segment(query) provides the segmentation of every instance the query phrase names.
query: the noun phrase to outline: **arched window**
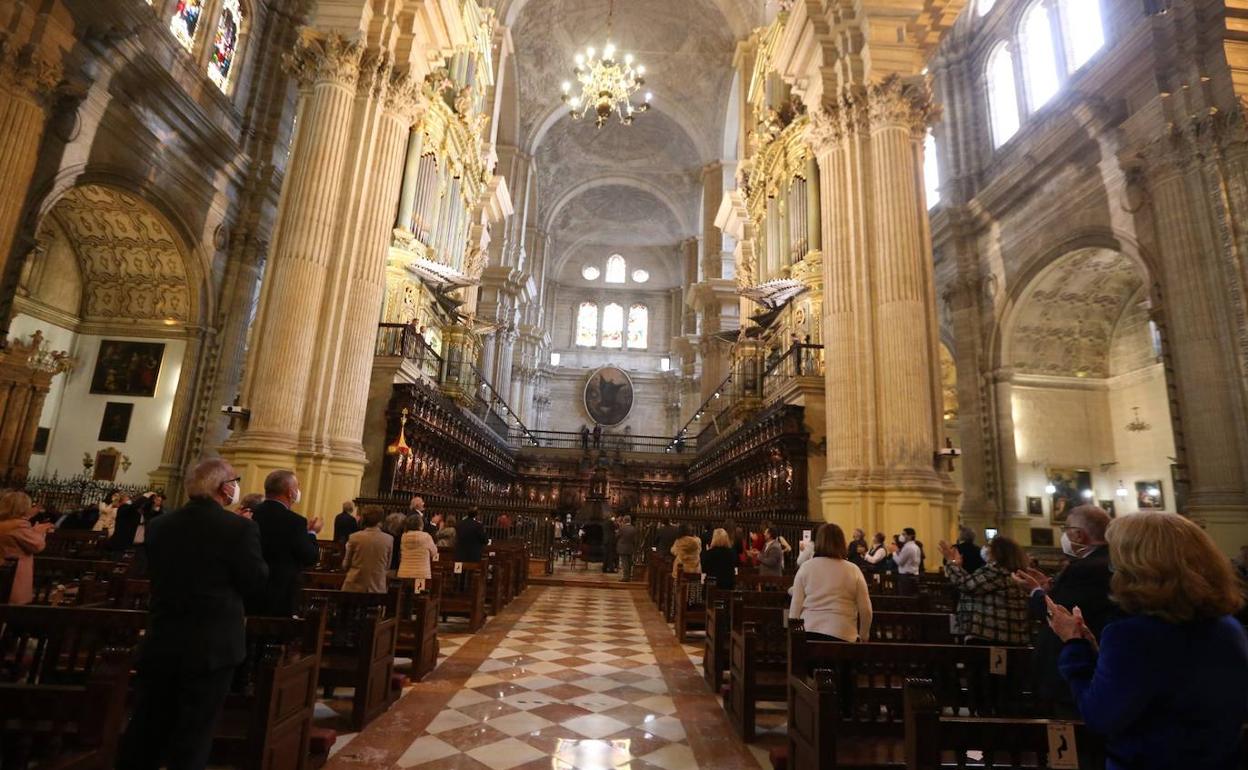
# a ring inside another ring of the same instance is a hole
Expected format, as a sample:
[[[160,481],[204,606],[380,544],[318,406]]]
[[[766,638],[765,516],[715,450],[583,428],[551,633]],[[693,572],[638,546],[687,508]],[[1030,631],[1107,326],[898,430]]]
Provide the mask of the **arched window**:
[[[598,328],[598,308],[595,303],[583,302],[578,309],[575,341],[577,346],[592,347],[596,344]]]
[[[924,176],[927,204],[929,210],[940,203],[941,196],[940,189],[940,172],[936,140],[930,128],[926,134],[924,145]]]
[[[645,349],[648,344],[648,308],[642,304],[634,304],[629,308],[628,323],[627,346],[630,349]]]
[[[202,0],[177,0],[173,14],[170,21],[170,30],[174,36],[188,51],[192,50],[203,7]]]
[[[623,257],[617,254],[612,256],[607,260],[606,267],[605,281],[608,283],[626,283],[626,263]]]
[[[602,348],[622,348],[624,333],[624,311],[621,305],[614,303],[610,303],[605,306],[603,313],[601,344]]]
[[[1060,13],[1064,26],[1065,38],[1070,46],[1067,55],[1069,69],[1072,73],[1088,62],[1103,46],[1105,42],[1103,24],[1099,0],[1061,0]]]
[[[243,15],[239,0],[223,0],[211,54],[208,64],[208,77],[223,91],[227,90],[243,21]]]
[[[993,143],[994,147],[999,147],[1016,134],[1020,125],[1018,102],[1013,63],[1013,59],[1007,46],[1003,43],[990,55],[986,72],[987,78],[987,95]]]
[[[1046,104],[1057,94],[1061,84],[1053,33],[1053,27],[1048,7],[1044,2],[1037,1],[1025,12],[1020,30],[1020,45],[1029,109],[1034,112]]]

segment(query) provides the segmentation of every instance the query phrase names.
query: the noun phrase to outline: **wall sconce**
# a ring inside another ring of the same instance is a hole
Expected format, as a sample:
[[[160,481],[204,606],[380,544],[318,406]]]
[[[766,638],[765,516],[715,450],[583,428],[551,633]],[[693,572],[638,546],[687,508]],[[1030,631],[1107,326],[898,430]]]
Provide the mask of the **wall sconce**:
[[[1129,496],[1129,493],[1123,482],[1120,480],[1117,488],[1115,494],[1121,498],[1125,498]]]
[[[1081,491],[1081,496],[1087,500],[1091,500],[1094,496],[1094,491],[1090,489],[1086,489]]]
[[[1056,494],[1057,490],[1056,486],[1051,483],[1045,485],[1044,490],[1046,494],[1051,495]]]

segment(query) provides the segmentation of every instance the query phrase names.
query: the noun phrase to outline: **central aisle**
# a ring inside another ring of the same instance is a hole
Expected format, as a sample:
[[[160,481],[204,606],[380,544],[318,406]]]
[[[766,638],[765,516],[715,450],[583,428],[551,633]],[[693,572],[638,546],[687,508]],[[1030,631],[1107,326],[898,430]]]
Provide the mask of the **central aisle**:
[[[563,586],[532,586],[498,617],[468,641],[364,731],[336,751],[326,768],[403,768],[508,770],[512,768],[570,770],[716,768],[726,770],[759,770],[760,765],[733,732],[718,703],[658,612],[640,590]]]

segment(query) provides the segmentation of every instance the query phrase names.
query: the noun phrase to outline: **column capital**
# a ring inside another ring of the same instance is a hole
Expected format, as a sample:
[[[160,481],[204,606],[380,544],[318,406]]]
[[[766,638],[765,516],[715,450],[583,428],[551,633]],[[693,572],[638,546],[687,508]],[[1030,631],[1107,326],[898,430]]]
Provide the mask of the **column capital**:
[[[307,27],[301,29],[293,51],[284,56],[283,63],[287,71],[296,78],[303,87],[326,82],[354,88],[359,81],[364,50],[358,42],[349,40],[338,33],[322,33]]]
[[[908,129],[917,137],[921,138],[934,120],[938,117],[939,109],[932,101],[930,88],[925,78],[905,78],[891,73],[878,83],[871,84],[867,90],[867,109],[872,128],[893,127],[900,126]]]
[[[54,93],[62,77],[61,67],[48,61],[31,45],[17,45],[9,34],[0,34],[0,86],[9,86],[42,101],[48,100]]]

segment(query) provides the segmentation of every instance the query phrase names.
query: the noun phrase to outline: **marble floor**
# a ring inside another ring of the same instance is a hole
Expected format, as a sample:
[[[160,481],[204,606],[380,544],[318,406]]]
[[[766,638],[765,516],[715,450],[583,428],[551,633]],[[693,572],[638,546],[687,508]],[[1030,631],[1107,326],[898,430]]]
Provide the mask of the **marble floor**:
[[[712,768],[727,770],[759,770],[770,765],[736,738],[719,704],[700,676],[700,645],[681,646],[643,590],[573,585],[533,586],[475,635],[456,641],[461,643],[423,682],[410,687],[393,707],[358,734],[339,737],[327,769],[370,768],[605,770]]]

